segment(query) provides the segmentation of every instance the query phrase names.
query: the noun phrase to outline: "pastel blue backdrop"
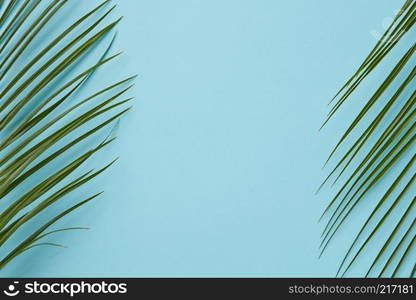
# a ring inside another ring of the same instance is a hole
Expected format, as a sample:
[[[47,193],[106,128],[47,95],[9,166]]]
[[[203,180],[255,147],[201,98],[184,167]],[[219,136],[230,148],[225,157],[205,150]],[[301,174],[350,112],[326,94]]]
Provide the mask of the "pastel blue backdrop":
[[[105,189],[105,194],[95,201],[64,220],[61,224],[88,226],[91,230],[83,232],[71,232],[55,236],[55,240],[67,245],[67,249],[43,248],[26,253],[6,269],[8,276],[162,276],[280,276],[291,277],[314,276],[333,276],[341,253],[349,241],[342,238],[337,239],[323,258],[318,259],[319,238],[322,227],[317,221],[327,199],[327,193],[315,196],[314,192],[324,176],[321,166],[339,134],[339,123],[318,134],[318,129],[327,111],[326,104],[375,43],[374,32],[383,32],[383,18],[391,17],[403,1],[345,0],[298,0],[120,0],[114,16],[122,15],[115,47],[125,51],[118,65],[114,64],[95,78],[95,84],[123,75],[138,73],[135,89],[134,109],[122,120],[117,131],[118,141],[105,152],[106,159],[119,154],[121,159],[111,170],[90,186],[88,191]],[[85,11],[81,4],[73,7],[74,13]]]

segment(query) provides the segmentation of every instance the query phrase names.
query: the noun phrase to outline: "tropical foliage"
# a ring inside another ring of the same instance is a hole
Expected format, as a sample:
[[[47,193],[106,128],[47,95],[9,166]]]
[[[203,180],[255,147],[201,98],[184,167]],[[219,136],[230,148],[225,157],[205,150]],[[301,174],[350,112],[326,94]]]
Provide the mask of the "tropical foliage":
[[[331,101],[332,106],[324,125],[349,101],[355,100],[358,88],[396,51],[403,49],[410,39],[410,44],[366,102],[344,132],[326,161],[333,166],[321,187],[331,181],[338,186],[335,196],[331,199],[322,216],[327,219],[322,236],[321,255],[342,227],[353,220],[364,201],[371,201],[374,205],[364,223],[353,239],[338,268],[337,276],[346,276],[364,255],[368,266],[365,276],[380,277],[415,276],[415,248],[416,227],[415,192],[416,88],[415,81],[416,69],[414,56],[416,48],[414,40],[416,16],[416,0],[406,0],[392,23],[357,70]],[[374,189],[384,189],[384,194],[375,200]]]
[[[72,14],[67,6],[84,4],[79,0],[0,0],[0,197],[3,202],[0,214],[0,248],[4,254],[0,261],[0,269],[23,252],[38,246],[62,246],[49,240],[53,235],[66,230],[83,229],[81,227],[50,229],[53,224],[76,209],[97,197],[100,193],[93,194],[70,204],[74,197],[65,197],[89,182],[108,168],[113,161],[97,170],[91,169],[83,172],[86,161],[114,140],[110,133],[112,124],[130,109],[126,105],[130,98],[120,99],[129,89],[132,76],[106,86],[86,97],[80,97],[82,89],[86,87],[89,81],[94,81],[94,73],[105,64],[113,61],[121,53],[109,55],[114,35],[114,29],[120,20],[111,21],[110,14],[114,9],[107,0],[81,16]],[[64,202],[68,205],[52,216],[52,205]],[[59,31],[63,18],[74,18],[73,23]],[[84,67],[85,58],[95,59],[96,51],[102,51],[94,63]],[[97,142],[92,139],[104,131],[104,136]],[[14,244],[6,252],[5,244],[11,240]],[[83,71],[76,71],[80,65]]]

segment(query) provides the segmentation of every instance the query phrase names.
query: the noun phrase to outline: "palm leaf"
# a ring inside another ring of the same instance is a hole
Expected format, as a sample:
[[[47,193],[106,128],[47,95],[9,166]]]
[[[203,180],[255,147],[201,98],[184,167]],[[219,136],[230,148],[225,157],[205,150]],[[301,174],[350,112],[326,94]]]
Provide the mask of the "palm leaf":
[[[92,144],[90,138],[99,134],[130,109],[126,104],[133,98],[120,98],[133,86],[128,84],[135,76],[119,80],[82,99],[77,100],[82,89],[100,67],[111,62],[120,54],[109,55],[114,38],[108,43],[103,54],[94,64],[85,67],[81,60],[92,55],[94,49],[106,42],[106,37],[111,35],[120,20],[110,21],[110,14],[115,7],[109,7],[109,1],[104,1],[76,20],[46,43],[47,30],[67,6],[68,0],[52,0],[48,1],[32,0],[10,0],[0,2],[0,188],[0,197],[6,204],[0,212],[0,249],[8,249],[0,260],[0,269],[19,255],[35,247],[44,246],[62,246],[53,242],[43,241],[51,236],[65,231],[86,228],[78,227],[55,229],[47,232],[48,228],[79,207],[96,198],[100,193],[93,195],[78,203],[72,204],[68,197],[74,191],[87,184],[110,167],[115,160],[96,171],[92,169],[77,175],[86,162],[99,151],[111,143],[115,139],[107,136],[97,145],[89,146],[89,149],[77,154],[76,147],[84,143]],[[68,208],[47,219],[39,214],[46,212],[52,213],[51,207],[58,202],[68,202]],[[19,238],[23,241],[16,245],[6,246],[13,236],[13,241]],[[39,217],[43,225],[37,228],[30,224]],[[25,237],[19,232],[20,229],[32,231]],[[75,74],[76,66],[85,68],[80,72]],[[33,50],[33,44],[41,45],[39,50]],[[68,161],[52,168],[59,161]]]
[[[345,103],[352,100],[362,82],[389,56],[390,52],[402,49],[407,38],[411,39],[411,44],[395,65],[355,117],[330,153],[325,165],[331,163],[334,165],[318,190],[332,181],[331,186],[340,185],[321,216],[327,219],[322,235],[321,248],[321,256],[325,251],[332,240],[354,215],[361,202],[371,200],[368,193],[387,185],[387,191],[378,199],[369,215],[353,239],[338,268],[337,275],[346,276],[352,271],[352,266],[357,263],[359,256],[374,254],[365,276],[376,276],[391,277],[402,276],[407,263],[414,263],[415,233],[415,200],[414,196],[415,178],[416,104],[415,78],[416,74],[415,57],[416,45],[410,35],[415,28],[416,16],[416,0],[407,0],[386,31],[360,66],[336,94],[330,102],[332,106],[321,128],[325,126]],[[385,242],[380,246],[374,246],[374,241],[379,240],[381,235]],[[407,276],[415,276],[414,268]],[[402,168],[398,174],[396,168]],[[388,181],[393,176],[393,182]]]

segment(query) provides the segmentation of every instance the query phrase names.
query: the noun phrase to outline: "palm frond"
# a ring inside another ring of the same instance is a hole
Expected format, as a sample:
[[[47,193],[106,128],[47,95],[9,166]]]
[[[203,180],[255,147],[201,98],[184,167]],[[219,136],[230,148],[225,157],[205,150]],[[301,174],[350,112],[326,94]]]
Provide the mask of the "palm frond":
[[[416,261],[414,255],[416,229],[414,227],[415,220],[414,197],[415,178],[416,104],[415,78],[416,74],[415,57],[416,45],[410,36],[414,32],[416,19],[416,0],[406,0],[401,9],[376,45],[356,71],[341,88],[330,102],[332,106],[321,128],[329,122],[346,102],[351,100],[360,85],[392,52],[402,48],[407,37],[411,39],[411,44],[349,125],[330,153],[325,165],[330,163],[334,165],[318,190],[332,181],[331,186],[340,185],[334,196],[329,202],[321,217],[327,219],[321,238],[321,256],[347,220],[352,219],[357,208],[361,202],[370,200],[370,193],[386,184],[388,189],[377,201],[373,209],[356,235],[338,267],[337,275],[346,276],[361,255],[373,253],[374,257],[365,276],[377,276],[390,277],[403,276],[403,269],[407,263]],[[384,242],[378,250],[372,243],[382,235]],[[415,276],[414,268],[407,276]],[[397,168],[402,169],[397,174]],[[377,271],[380,264],[382,269]],[[391,176],[393,181],[389,183]]]
[[[132,86],[131,82],[136,76],[131,76],[104,87],[91,95],[78,100],[80,92],[98,69],[118,57],[120,53],[109,55],[114,38],[108,43],[102,56],[94,63],[86,67],[80,62],[86,57],[92,56],[93,50],[103,43],[114,30],[121,18],[111,21],[110,15],[116,6],[109,7],[109,0],[103,2],[77,19],[49,41],[47,30],[65,9],[68,0],[33,1],[29,0],[8,0],[0,6],[0,199],[9,203],[0,212],[0,251],[11,239],[22,236],[18,232],[21,228],[32,231],[20,244],[12,246],[0,261],[0,269],[22,253],[39,246],[62,246],[55,243],[41,240],[64,231],[86,228],[80,227],[72,227],[47,231],[53,224],[79,207],[96,198],[100,193],[94,195],[45,220],[42,215],[43,224],[38,229],[31,226],[31,222],[42,213],[49,211],[56,202],[71,202],[66,196],[88,183],[109,168],[116,161],[114,160],[98,170],[91,169],[77,175],[89,159],[112,142],[115,138],[107,136],[97,145],[89,146],[89,149],[79,153],[75,148],[84,142],[91,143],[90,139],[117,120],[131,108],[127,104],[132,98],[121,98]],[[85,69],[75,74],[77,68],[81,66]],[[34,44],[40,45],[40,50],[35,50]],[[61,161],[57,168],[56,161]]]

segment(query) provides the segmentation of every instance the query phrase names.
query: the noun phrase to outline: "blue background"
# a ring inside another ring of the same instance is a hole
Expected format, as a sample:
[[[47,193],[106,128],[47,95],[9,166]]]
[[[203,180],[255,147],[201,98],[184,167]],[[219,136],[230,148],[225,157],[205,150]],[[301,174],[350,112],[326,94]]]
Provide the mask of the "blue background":
[[[117,133],[120,139],[103,155],[108,159],[116,154],[122,157],[110,171],[90,186],[89,190],[104,190],[106,194],[60,223],[92,227],[90,231],[63,233],[53,239],[70,246],[66,249],[44,248],[31,250],[5,269],[9,276],[281,276],[291,277],[314,276],[333,276],[340,258],[340,251],[349,245],[342,236],[333,243],[325,256],[318,260],[319,237],[323,225],[316,222],[329,195],[325,192],[315,197],[314,192],[325,174],[321,169],[326,156],[338,137],[341,124],[331,126],[322,133],[317,133],[327,111],[326,104],[375,43],[373,31],[383,32],[383,18],[392,16],[403,1],[345,0],[284,1],[280,0],[128,0],[119,2],[115,14],[125,16],[118,28],[116,48],[126,51],[118,63],[104,69],[95,79],[95,85],[122,75],[138,73],[134,94],[136,98],[133,110],[123,119]],[[73,7],[74,12],[86,10],[81,6]]]

